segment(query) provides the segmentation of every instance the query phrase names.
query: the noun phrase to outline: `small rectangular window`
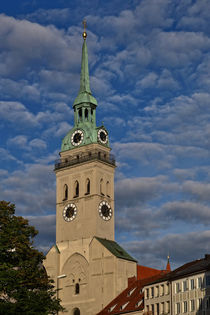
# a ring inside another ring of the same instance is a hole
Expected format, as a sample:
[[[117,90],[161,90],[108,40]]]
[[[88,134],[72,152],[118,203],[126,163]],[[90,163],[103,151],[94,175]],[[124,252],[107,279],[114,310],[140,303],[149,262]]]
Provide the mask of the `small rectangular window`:
[[[194,279],[191,279],[190,282],[191,289],[192,291],[195,287]]]
[[[169,284],[167,282],[166,286],[166,290],[164,291],[166,291],[166,295],[169,294]]]
[[[149,296],[149,289],[146,289],[146,297],[148,300]]]
[[[176,303],[176,314],[180,314],[180,309],[181,311],[180,304],[180,303]]]
[[[151,296],[153,299],[154,295],[154,287],[152,287],[151,290]]]
[[[206,286],[210,286],[210,276],[206,276]]]
[[[196,301],[192,300],[191,299],[190,304],[191,311],[194,311],[195,309],[195,302]]]
[[[171,302],[167,301],[166,308],[167,313],[170,313],[170,303]]]
[[[178,281],[176,284],[176,293],[179,293],[180,291],[180,283]]]
[[[184,313],[187,313],[187,301],[184,301],[183,305],[183,309]]]
[[[199,311],[203,310],[202,309],[202,298],[200,298],[198,299]]]
[[[161,285],[160,290],[160,295],[163,296],[164,294],[164,285]]]
[[[186,280],[184,281],[183,282],[183,290],[184,292],[188,290],[187,285],[187,280]]]
[[[198,281],[198,288],[202,288],[203,287],[202,283],[203,283],[202,277],[199,277],[197,283]]]

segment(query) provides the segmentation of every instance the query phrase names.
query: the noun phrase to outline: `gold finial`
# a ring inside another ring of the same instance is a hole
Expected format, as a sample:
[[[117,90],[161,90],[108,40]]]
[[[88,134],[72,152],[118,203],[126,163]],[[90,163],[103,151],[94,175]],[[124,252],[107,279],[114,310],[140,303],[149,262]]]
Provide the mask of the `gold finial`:
[[[83,38],[85,41],[87,36],[86,29],[86,21],[84,18],[83,23],[84,29],[83,34]]]

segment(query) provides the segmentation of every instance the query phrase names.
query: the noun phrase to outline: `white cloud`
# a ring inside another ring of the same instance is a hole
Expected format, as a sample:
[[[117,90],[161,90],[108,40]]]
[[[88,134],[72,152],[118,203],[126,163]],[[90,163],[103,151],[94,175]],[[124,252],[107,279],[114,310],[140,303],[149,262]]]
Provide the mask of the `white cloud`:
[[[163,191],[166,192],[178,190],[178,185],[172,184],[168,182],[168,178],[165,176],[159,176],[155,177],[126,178],[122,179],[116,182],[116,198],[118,202],[122,205],[127,205],[128,206],[140,204],[150,200],[158,198]]]
[[[27,137],[24,135],[18,135],[12,138],[8,139],[8,144],[11,146],[17,146],[23,148],[21,147],[26,147],[27,141]]]
[[[16,204],[17,214],[27,215],[53,213],[55,210],[55,180],[53,172],[53,166],[51,165],[31,164],[33,165],[25,165],[24,170],[17,170],[8,174],[8,177],[2,180],[0,184],[1,198],[7,200],[11,201]]]
[[[27,108],[22,104],[18,102],[12,102],[0,101],[0,112],[1,118],[2,118],[16,124],[14,126],[18,125],[35,127],[39,126],[39,124],[37,120],[35,115],[27,110]]]
[[[202,52],[207,52],[210,47],[210,39],[202,33],[188,32],[181,31],[179,32],[166,32],[160,31],[155,34],[154,40],[151,46],[152,54],[154,58],[154,62],[158,64],[163,66],[174,67],[185,67],[189,65],[193,61],[199,60]]]
[[[20,99],[26,99],[34,101],[38,101],[40,98],[40,92],[36,83],[31,85],[27,80],[14,80],[7,78],[1,78],[0,81],[0,89],[1,97],[6,99],[10,99],[12,98],[17,100]]]
[[[40,9],[37,10],[25,16],[26,19],[31,21],[36,22],[47,24],[51,23],[52,24],[58,23],[65,24],[69,20],[71,16],[71,12],[70,8],[57,9],[48,9],[48,10],[40,8]]]
[[[123,247],[130,251],[133,255],[139,259],[139,263],[145,265],[158,268],[158,264],[160,269],[166,266],[166,258],[169,253],[171,257],[171,264],[172,268],[176,268],[179,264],[200,258],[204,257],[204,253],[205,254],[209,252],[210,233],[209,229],[205,231],[200,231],[183,234],[169,234],[161,238],[144,240],[142,241],[131,241],[123,244]]]
[[[210,201],[210,184],[204,182],[200,182],[192,181],[189,180],[184,182],[182,187],[184,192],[185,192],[189,194],[193,197],[201,201]],[[210,212],[210,209],[209,210]]]
[[[7,150],[3,148],[0,148],[0,160],[3,161],[14,161],[21,164],[21,162]]]
[[[174,220],[179,220],[183,221],[187,223],[201,223],[207,226],[210,218],[210,207],[209,207],[197,202],[185,201],[171,201],[173,202],[168,202],[164,204],[161,211],[162,215],[162,216],[166,216],[167,218],[171,218]]]
[[[154,87],[157,82],[158,76],[156,73],[152,72],[149,73],[142,79],[136,83],[137,89],[139,86],[144,89],[146,88],[149,88]]]
[[[29,144],[31,146],[32,150],[33,148],[38,149],[46,149],[47,147],[47,146],[46,142],[40,139],[34,139],[30,141]]]

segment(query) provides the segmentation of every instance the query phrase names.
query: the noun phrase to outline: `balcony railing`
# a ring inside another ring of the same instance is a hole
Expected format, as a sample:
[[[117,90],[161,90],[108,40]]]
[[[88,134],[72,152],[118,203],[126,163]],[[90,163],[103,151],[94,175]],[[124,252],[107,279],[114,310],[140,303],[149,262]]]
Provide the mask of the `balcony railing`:
[[[64,159],[59,159],[55,161],[55,170],[56,170],[69,166],[71,166],[82,163],[95,160],[103,161],[104,162],[112,165],[115,166],[116,164],[114,155],[105,153],[103,152],[89,152],[88,154],[82,155],[77,155],[72,157],[62,158]]]

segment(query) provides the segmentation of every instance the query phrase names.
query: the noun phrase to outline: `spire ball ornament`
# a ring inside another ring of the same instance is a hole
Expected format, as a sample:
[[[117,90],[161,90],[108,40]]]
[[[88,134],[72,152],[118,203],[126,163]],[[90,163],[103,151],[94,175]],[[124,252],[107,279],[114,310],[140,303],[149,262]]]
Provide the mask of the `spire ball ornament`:
[[[83,23],[84,29],[83,34],[83,38],[85,41],[87,37],[86,28],[86,21],[84,18]]]

